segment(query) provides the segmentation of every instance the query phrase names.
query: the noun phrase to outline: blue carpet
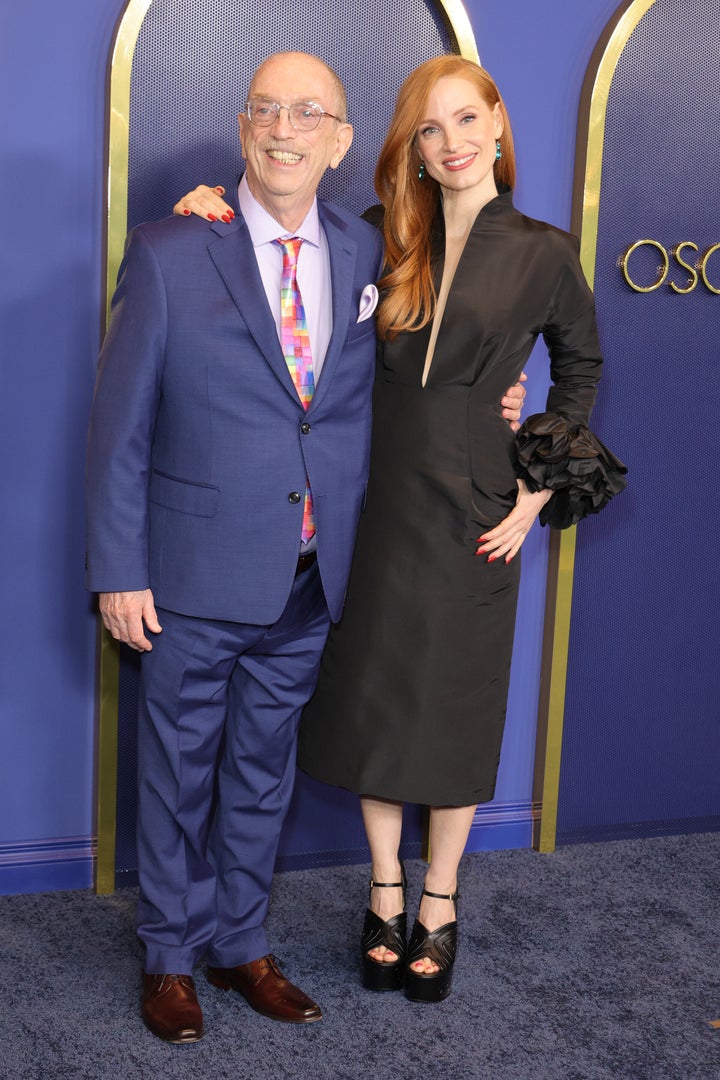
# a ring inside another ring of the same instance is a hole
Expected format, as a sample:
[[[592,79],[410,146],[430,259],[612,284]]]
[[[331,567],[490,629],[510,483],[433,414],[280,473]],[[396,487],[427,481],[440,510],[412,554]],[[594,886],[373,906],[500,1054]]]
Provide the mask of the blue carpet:
[[[516,850],[466,856],[461,867],[460,948],[452,995],[439,1006],[412,1004],[399,994],[372,994],[359,985],[356,947],[366,899],[367,867],[351,866],[277,874],[269,923],[271,942],[285,972],[323,1006],[323,1022],[299,1028],[256,1016],[239,996],[214,989],[196,972],[208,1035],[198,1044],[176,1047],[160,1043],[143,1028],[138,1015],[140,952],[133,932],[135,890],[125,888],[109,898],[78,892],[0,898],[0,949],[3,1009],[0,1060],[1,1080],[123,1080],[169,1078],[367,1080],[717,1080],[720,1076],[720,1031],[710,1025],[720,1018],[720,833],[564,847],[551,856]],[[418,860],[409,864],[411,917],[418,898],[424,867]]]

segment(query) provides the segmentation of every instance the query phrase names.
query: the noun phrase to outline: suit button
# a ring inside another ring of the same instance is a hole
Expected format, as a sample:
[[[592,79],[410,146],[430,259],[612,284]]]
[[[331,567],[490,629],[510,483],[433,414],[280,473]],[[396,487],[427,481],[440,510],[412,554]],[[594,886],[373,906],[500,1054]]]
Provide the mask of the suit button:
[[[291,504],[296,504],[300,501],[301,497],[300,493],[294,491],[289,494],[288,499]]]
[[[308,434],[311,430],[311,426],[309,423],[305,422],[301,425],[301,432],[304,434]]]

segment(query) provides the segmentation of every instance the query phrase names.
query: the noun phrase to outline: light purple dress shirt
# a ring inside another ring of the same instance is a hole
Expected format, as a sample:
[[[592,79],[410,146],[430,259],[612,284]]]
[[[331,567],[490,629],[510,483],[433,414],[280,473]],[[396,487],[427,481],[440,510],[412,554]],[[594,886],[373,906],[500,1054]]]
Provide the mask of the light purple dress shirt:
[[[239,205],[249,231],[268,303],[276,324],[279,341],[281,336],[280,298],[282,267],[282,250],[272,241],[293,236],[303,237],[304,242],[298,256],[297,278],[305,309],[312,356],[314,379],[317,386],[332,332],[332,292],[329,250],[325,234],[320,223],[316,200],[299,228],[292,233],[287,231],[259,204],[250,191],[247,179],[243,175],[238,188]]]

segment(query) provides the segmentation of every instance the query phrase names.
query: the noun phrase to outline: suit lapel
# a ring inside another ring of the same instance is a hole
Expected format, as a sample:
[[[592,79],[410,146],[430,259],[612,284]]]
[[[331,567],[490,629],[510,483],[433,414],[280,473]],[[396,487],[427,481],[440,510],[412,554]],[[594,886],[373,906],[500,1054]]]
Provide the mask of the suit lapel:
[[[236,209],[236,216],[233,223],[214,230],[220,234],[207,247],[213,261],[259,349],[287,392],[300,405],[299,398],[282,351],[275,323],[269,308],[252,243],[246,224]]]
[[[213,225],[217,238],[211,241],[208,248],[211,257],[259,349],[289,395],[299,404],[298,395],[281,349],[276,326],[268,305],[248,229],[236,205],[236,217],[231,225]],[[349,325],[356,315],[351,308],[358,244],[347,235],[343,222],[334,215],[332,210],[319,201],[320,218],[328,243],[332,284],[332,332],[319,381],[308,412],[321,402],[326,393],[334,371],[340,360]]]
[[[320,220],[327,239],[330,261],[332,285],[332,332],[323,365],[322,371],[308,413],[321,403],[328,390],[334,372],[341,359],[343,346],[347,336],[349,323],[357,317],[357,312],[353,316],[352,305],[353,288],[357,255],[357,244],[348,235],[341,220],[336,217],[332,210],[319,200],[318,204]]]

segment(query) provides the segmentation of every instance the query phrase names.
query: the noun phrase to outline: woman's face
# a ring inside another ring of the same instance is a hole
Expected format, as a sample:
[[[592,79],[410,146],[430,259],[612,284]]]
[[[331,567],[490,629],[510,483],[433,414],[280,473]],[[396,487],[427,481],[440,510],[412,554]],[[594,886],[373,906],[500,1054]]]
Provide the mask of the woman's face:
[[[415,145],[428,173],[447,191],[461,192],[472,188],[485,202],[497,194],[493,171],[496,155],[496,141],[502,133],[503,127],[499,105],[489,108],[472,82],[461,77],[447,76],[438,80],[429,94],[424,112],[416,134]]]

